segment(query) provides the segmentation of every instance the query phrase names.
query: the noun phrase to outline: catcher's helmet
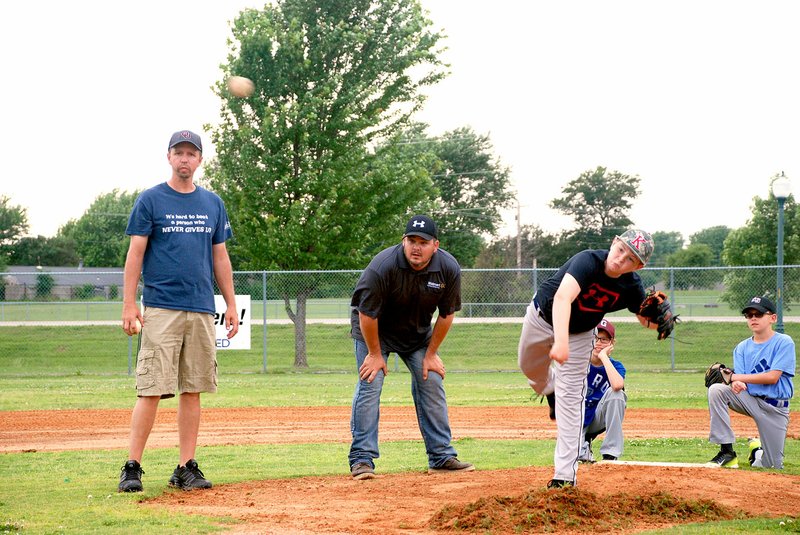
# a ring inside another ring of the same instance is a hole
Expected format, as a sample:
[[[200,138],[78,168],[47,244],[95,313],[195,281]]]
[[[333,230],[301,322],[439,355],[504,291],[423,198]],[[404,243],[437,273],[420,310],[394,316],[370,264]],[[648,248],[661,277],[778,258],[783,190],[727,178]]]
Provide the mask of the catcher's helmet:
[[[639,259],[643,265],[646,265],[654,250],[654,242],[650,234],[642,230],[634,229],[625,231],[622,235],[617,236],[634,254]]]

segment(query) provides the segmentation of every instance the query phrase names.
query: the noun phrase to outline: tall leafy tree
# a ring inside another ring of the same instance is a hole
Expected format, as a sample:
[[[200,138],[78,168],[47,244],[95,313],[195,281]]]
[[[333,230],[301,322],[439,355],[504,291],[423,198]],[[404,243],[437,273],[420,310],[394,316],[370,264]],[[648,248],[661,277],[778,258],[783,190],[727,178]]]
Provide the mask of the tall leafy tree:
[[[576,229],[564,234],[563,239],[571,243],[575,252],[588,248],[600,248],[607,247],[615,236],[633,225],[628,215],[633,201],[638,197],[640,178],[598,166],[595,170],[587,170],[562,189],[563,195],[551,201],[550,206],[554,209],[573,218],[576,224]]]
[[[676,231],[656,231],[651,234],[655,244],[654,250],[647,267],[661,267],[669,265],[668,258],[675,253],[683,249],[684,243],[684,239],[681,233]]]
[[[112,191],[98,196],[83,215],[76,220],[70,220],[59,230],[58,235],[73,241],[78,256],[87,267],[120,267],[124,266],[129,240],[125,234],[128,218],[140,191],[135,191],[131,193],[116,189]]]
[[[755,197],[753,201],[751,218],[745,226],[731,231],[725,240],[722,255],[722,262],[729,266],[762,266],[777,265],[777,239],[778,203],[771,191],[767,199]],[[777,290],[776,272],[770,269],[768,277],[765,270],[734,269],[725,276],[726,289],[721,298],[732,306],[740,307],[755,295],[769,295],[775,298]],[[784,264],[800,264],[800,209],[792,195],[785,201],[784,234]],[[789,270],[784,280],[784,303],[795,301],[800,297],[800,281]]]
[[[0,198],[0,271],[4,270],[8,263],[8,259],[13,243],[28,231],[29,225],[27,219],[27,213],[26,209],[18,205],[12,205],[9,197],[2,195]]]
[[[246,76],[255,82],[256,92],[245,100],[231,96],[221,81],[216,88],[223,102],[221,123],[212,130],[218,160],[208,168],[211,183],[227,203],[235,234],[231,248],[241,267],[256,269],[305,270],[363,267],[378,244],[398,241],[408,212],[433,192],[426,161],[407,161],[387,140],[400,131],[425,100],[420,90],[445,76],[445,68],[437,57],[440,35],[430,30],[431,25],[416,0],[280,0],[259,10],[246,9],[233,21],[230,54],[223,74]],[[295,324],[295,367],[307,367],[305,336],[305,303],[321,282],[306,276],[302,281],[286,282],[281,290],[288,314]],[[378,151],[369,149],[384,143]]]
[[[722,262],[722,252],[724,248],[724,242],[731,230],[728,226],[721,225],[703,229],[691,235],[690,240],[690,244],[704,244],[708,246],[712,253],[711,266],[719,266]]]
[[[472,267],[484,244],[484,235],[495,235],[502,221],[501,210],[508,207],[513,197],[510,187],[510,170],[493,155],[491,142],[488,135],[479,135],[467,126],[446,133],[433,144],[431,148],[438,159],[438,170],[432,174],[442,208],[434,214],[441,228],[440,239],[442,245],[458,259],[462,266]]]
[[[619,234],[633,224],[628,215],[633,201],[638,197],[640,180],[638,176],[632,176],[616,171],[608,171],[607,168],[599,166],[595,169],[586,171],[577,178],[569,182],[563,190],[563,196],[551,201],[551,207],[573,218],[579,226],[601,233],[608,230]]]
[[[70,266],[77,265],[80,260],[76,251],[76,246],[73,240],[64,236],[46,237],[40,235],[36,237],[24,237],[14,243],[9,259],[9,265],[23,265],[32,266],[36,265],[49,266]]]

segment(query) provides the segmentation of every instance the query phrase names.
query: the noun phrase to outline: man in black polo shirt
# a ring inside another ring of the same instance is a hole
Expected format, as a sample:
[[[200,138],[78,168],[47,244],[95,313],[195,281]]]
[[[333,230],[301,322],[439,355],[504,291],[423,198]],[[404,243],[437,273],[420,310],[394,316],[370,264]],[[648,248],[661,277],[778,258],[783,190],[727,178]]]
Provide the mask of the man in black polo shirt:
[[[379,457],[378,444],[379,404],[384,378],[388,373],[387,363],[389,352],[396,352],[411,372],[413,398],[421,432],[429,459],[429,472],[474,471],[472,464],[459,461],[452,445],[444,385],[445,367],[437,351],[445,337],[461,304],[460,291],[460,266],[454,257],[439,247],[437,228],[433,220],[423,214],[409,219],[402,242],[377,254],[364,271],[357,284],[351,302],[351,334],[354,340],[356,362],[360,378],[354,393],[351,420],[352,445],[348,456],[353,479],[375,478],[373,460]],[[437,307],[439,312],[435,325],[431,327],[432,316]]]

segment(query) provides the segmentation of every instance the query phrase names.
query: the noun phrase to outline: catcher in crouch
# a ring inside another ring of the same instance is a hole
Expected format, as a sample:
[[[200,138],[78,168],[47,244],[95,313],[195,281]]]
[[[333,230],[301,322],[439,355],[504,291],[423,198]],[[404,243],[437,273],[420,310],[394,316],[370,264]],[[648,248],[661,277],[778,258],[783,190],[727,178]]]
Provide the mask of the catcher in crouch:
[[[552,276],[543,282],[534,296],[524,319],[518,350],[518,364],[536,393],[548,395],[548,401],[554,403],[557,419],[557,438],[554,456],[554,476],[546,487],[559,488],[576,484],[578,461],[583,438],[584,402],[587,372],[593,347],[594,329],[607,313],[625,309],[635,313],[643,326],[658,330],[658,339],[664,339],[670,335],[677,317],[672,314],[670,304],[661,291],[647,295],[636,271],[644,267],[655,249],[651,235],[641,230],[629,230],[614,239],[609,250],[585,250],[573,256]],[[547,379],[551,359],[557,364],[554,384]]]
[[[708,389],[708,399],[710,418],[710,429],[709,442],[720,445],[720,450],[708,464],[729,468],[738,468],[737,456],[733,448],[735,437],[731,424],[729,408],[754,419],[761,439],[749,439],[749,464],[754,467],[783,469],[784,447],[789,421],[789,399],[793,397],[793,380],[796,364],[795,344],[790,336],[773,331],[773,325],[777,322],[776,308],[772,301],[765,297],[753,297],[742,311],[752,335],[738,344],[733,351],[733,370],[717,363],[707,370],[705,382]]]

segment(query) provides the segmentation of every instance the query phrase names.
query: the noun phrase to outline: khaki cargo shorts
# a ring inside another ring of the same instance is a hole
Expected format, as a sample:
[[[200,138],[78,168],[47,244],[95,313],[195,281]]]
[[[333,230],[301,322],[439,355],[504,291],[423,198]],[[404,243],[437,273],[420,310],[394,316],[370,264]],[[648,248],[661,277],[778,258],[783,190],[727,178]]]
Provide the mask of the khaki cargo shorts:
[[[136,378],[137,395],[141,397],[146,396],[174,397],[176,390],[181,393],[217,392],[216,340],[214,318],[212,314],[146,307],[144,313],[144,323],[141,333],[140,348],[137,355]]]

